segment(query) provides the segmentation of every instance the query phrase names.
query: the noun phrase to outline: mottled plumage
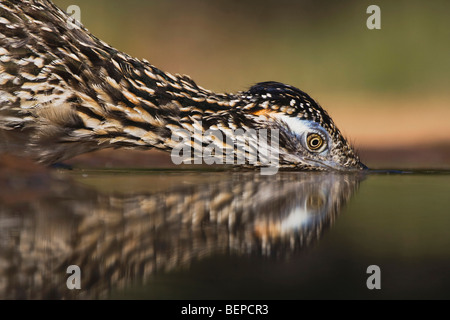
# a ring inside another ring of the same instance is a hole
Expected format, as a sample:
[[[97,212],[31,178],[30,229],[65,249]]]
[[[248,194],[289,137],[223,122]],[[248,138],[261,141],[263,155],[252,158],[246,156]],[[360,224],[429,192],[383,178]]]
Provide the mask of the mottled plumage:
[[[279,129],[279,167],[305,169],[336,169],[340,170],[361,169],[365,167],[337,128],[328,114],[307,94],[294,87],[275,82],[264,82],[251,87],[248,91],[231,94],[214,93],[199,86],[187,76],[174,75],[161,71],[146,61],[134,58],[111,47],[91,34],[82,26],[72,20],[61,10],[46,0],[0,1],[0,128],[1,150],[25,154],[43,163],[59,162],[81,153],[111,147],[121,147],[147,149],[154,148],[169,151],[176,146],[173,136],[180,128],[194,134],[214,128],[235,141],[231,131],[240,128],[244,130]],[[213,141],[208,140],[198,144],[192,143],[192,148],[203,148]],[[240,152],[238,148],[234,148],[235,157]]]

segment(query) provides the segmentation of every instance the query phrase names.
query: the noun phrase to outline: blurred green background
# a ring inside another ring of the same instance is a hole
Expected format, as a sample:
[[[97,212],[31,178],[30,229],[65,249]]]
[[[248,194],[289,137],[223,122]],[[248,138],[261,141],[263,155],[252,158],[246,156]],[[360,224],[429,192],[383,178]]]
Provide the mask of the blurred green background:
[[[274,80],[294,85],[307,92],[327,109],[345,135],[352,141],[369,163],[390,163],[405,156],[395,158],[395,150],[418,151],[412,159],[420,158],[419,162],[433,166],[450,167],[450,131],[448,123],[450,118],[450,38],[450,1],[344,1],[296,1],[280,0],[258,1],[187,1],[175,0],[159,1],[53,0],[64,11],[70,5],[78,5],[81,10],[81,22],[95,35],[116,48],[138,58],[145,58],[160,69],[173,73],[189,74],[199,85],[212,90],[230,92],[246,89],[256,82]],[[377,4],[381,10],[381,30],[369,30],[366,26],[367,6]],[[426,161],[419,156],[425,153],[432,157]]]

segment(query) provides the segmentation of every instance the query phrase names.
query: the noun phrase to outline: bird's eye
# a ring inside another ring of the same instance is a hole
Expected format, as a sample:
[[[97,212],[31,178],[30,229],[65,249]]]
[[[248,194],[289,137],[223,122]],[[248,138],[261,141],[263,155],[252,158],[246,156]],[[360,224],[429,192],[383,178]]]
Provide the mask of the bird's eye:
[[[322,148],[324,146],[325,142],[322,136],[316,133],[309,133],[307,137],[307,146],[310,151],[319,152]]]

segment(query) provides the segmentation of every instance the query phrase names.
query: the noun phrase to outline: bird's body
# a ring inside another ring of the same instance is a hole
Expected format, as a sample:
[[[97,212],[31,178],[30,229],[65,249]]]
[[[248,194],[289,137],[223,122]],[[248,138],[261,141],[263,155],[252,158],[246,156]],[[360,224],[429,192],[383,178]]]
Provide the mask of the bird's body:
[[[161,71],[146,61],[134,58],[111,47],[91,34],[48,0],[0,0],[0,150],[24,153],[40,162],[51,163],[62,161],[78,154],[109,147],[154,148],[169,151],[176,147],[177,143],[173,138],[180,129],[192,134],[213,129],[236,141],[230,132],[240,128],[244,130],[275,129],[279,130],[279,167],[305,169],[335,169],[342,170],[361,169],[365,167],[328,115],[316,102],[305,93],[294,87],[275,82],[260,83],[243,92],[232,94],[218,94],[202,88],[187,76],[174,75]],[[204,141],[199,144],[191,143],[192,148],[204,148],[210,141]],[[239,148],[233,148],[234,156],[238,156]]]

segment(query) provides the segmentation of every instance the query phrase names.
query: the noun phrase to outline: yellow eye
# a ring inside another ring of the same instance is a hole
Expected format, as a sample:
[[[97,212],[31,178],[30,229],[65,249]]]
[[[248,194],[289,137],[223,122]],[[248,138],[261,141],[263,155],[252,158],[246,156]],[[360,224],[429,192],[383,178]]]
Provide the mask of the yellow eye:
[[[324,144],[324,139],[319,134],[315,133],[312,133],[307,136],[307,147],[312,151],[319,151],[322,147]]]

